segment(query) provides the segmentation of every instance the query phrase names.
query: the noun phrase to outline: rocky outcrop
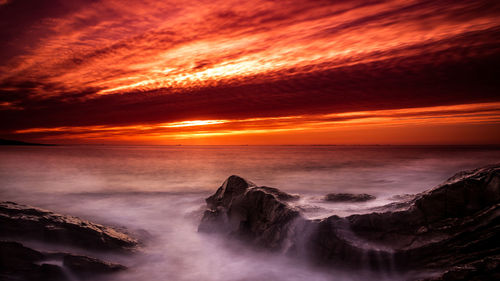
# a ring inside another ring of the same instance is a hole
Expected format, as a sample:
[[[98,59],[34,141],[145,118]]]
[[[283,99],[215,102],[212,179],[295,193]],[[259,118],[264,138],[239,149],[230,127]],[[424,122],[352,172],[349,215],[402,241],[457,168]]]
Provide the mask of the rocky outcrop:
[[[65,253],[45,253],[26,247],[20,243],[11,241],[0,241],[0,280],[12,281],[16,280],[45,281],[47,280],[60,281],[72,280],[71,275],[86,279],[91,279],[97,274],[111,273],[127,269],[124,266],[103,261],[93,258]],[[63,263],[62,267],[54,263]]]
[[[138,241],[126,234],[115,229],[70,216],[62,215],[38,208],[17,204],[13,202],[0,202],[0,236],[8,238],[15,237],[32,239],[87,248],[102,250],[127,250],[131,249],[137,245]]]
[[[489,257],[473,262],[463,265],[455,266],[441,274],[421,280],[422,281],[476,281],[495,280],[499,280],[500,274],[500,258],[498,255],[493,257]]]
[[[264,187],[259,187],[249,181],[237,176],[230,176],[216,192],[216,193],[206,199],[208,208],[205,212],[199,227],[199,231],[212,232],[220,232],[251,240],[255,243],[274,250],[280,249],[284,245],[284,241],[288,236],[288,230],[291,224],[299,215],[299,211],[289,207],[284,201],[295,198],[293,196],[285,193],[274,188]]]
[[[118,272],[126,269],[126,267],[122,265],[103,261],[95,258],[85,256],[69,254],[65,254],[63,258],[63,265],[68,268],[72,271],[77,275],[81,277],[93,276],[95,274],[101,274]]]
[[[500,164],[457,174],[441,185],[429,191],[410,197],[408,201],[382,207],[376,212],[345,217],[332,216],[318,220],[308,220],[303,217],[298,209],[292,207],[275,193],[236,176],[229,177],[213,196],[207,198],[207,208],[199,227],[199,231],[221,232],[233,236],[242,237],[255,244],[272,249],[280,249],[294,255],[307,256],[317,264],[358,268],[363,267],[379,272],[390,271],[407,272],[411,270],[430,271],[440,273],[436,280],[450,280],[449,276],[461,274],[470,280],[498,272],[498,261],[500,257]]]
[[[88,249],[114,251],[129,251],[139,244],[137,240],[122,232],[115,229],[70,216],[62,215],[45,210],[11,202],[0,202],[0,235],[4,240],[0,242],[0,280],[32,281],[45,280],[61,281],[74,280],[71,276],[92,280],[96,274],[113,273],[127,268],[121,265],[107,262],[95,258],[67,253],[55,252],[46,253],[31,249],[13,240],[32,240]]]
[[[0,280],[12,281],[17,280],[31,280],[35,281],[50,280],[58,281],[59,280],[65,280],[64,273],[60,267],[50,264],[38,264],[45,258],[42,253],[23,246],[22,244],[15,242],[0,241]]]
[[[376,199],[376,197],[372,195],[368,194],[361,194],[341,193],[329,193],[331,194],[327,194],[324,198],[325,201],[332,202],[363,202]]]

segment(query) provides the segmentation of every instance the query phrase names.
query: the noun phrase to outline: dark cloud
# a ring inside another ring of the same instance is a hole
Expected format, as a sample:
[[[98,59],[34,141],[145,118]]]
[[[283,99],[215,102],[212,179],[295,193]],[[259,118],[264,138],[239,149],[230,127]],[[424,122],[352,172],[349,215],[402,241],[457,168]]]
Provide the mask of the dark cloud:
[[[2,41],[0,45],[0,65],[5,63],[16,56],[29,50],[33,45],[38,44],[40,39],[48,35],[49,31],[39,28],[41,24],[45,21],[67,15],[73,13],[86,6],[99,0],[78,0],[74,1],[54,0],[11,0],[0,6],[0,37]]]
[[[487,44],[474,49],[457,47],[436,52],[393,58],[386,60],[288,76],[279,74],[280,80],[269,81],[265,75],[246,82],[188,90],[180,94],[171,94],[167,88],[149,92],[136,92],[119,95],[103,96],[81,102],[76,99],[63,101],[59,98],[31,102],[27,100],[20,105],[30,109],[22,111],[4,111],[0,113],[1,119],[10,121],[2,124],[3,131],[35,127],[101,125],[118,125],[202,119],[230,119],[355,111],[364,110],[390,109],[468,103],[499,101],[498,92],[500,82],[495,74],[496,66],[500,65],[500,52],[494,52],[493,46],[500,51],[500,44],[492,46]],[[482,35],[470,35],[470,39],[476,39]],[[90,93],[73,93],[77,96],[84,96]],[[490,31],[490,35],[496,35],[499,31]],[[460,53],[458,59],[453,56]]]
[[[96,7],[104,6],[102,15],[89,10],[86,0],[69,3],[58,1],[12,1],[0,7],[0,38],[7,43],[0,47],[0,105],[1,133],[8,134],[16,130],[39,127],[140,124],[202,119],[230,119],[303,115],[367,110],[404,108],[499,101],[500,81],[496,74],[500,61],[500,24],[493,21],[500,12],[500,4],[493,1],[418,1],[406,5],[385,1],[260,1],[238,5],[221,3],[200,9],[198,17],[183,19],[184,12],[195,11],[197,1],[156,3],[158,9],[133,1],[117,7],[103,1],[93,1]],[[162,83],[163,77],[192,75],[204,70],[254,60],[248,69],[230,69],[237,74],[212,80],[195,80],[187,85]],[[261,72],[253,70],[275,56],[279,57]],[[398,39],[413,31],[419,38],[410,38]],[[108,95],[100,95],[104,89],[119,88]],[[335,56],[329,54],[330,45],[337,52]],[[295,63],[302,55],[304,62]],[[140,86],[121,89],[131,84]],[[345,56],[342,51],[351,49]],[[170,68],[172,72],[161,72]]]

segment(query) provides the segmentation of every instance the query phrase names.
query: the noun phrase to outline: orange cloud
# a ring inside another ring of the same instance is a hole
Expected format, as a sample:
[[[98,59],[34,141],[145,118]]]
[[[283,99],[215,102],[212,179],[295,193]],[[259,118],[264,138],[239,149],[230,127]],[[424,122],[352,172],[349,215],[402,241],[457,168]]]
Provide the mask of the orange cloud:
[[[166,144],[263,144],[257,136],[264,136],[267,144],[315,144],[328,143],[336,139],[346,144],[364,144],[385,143],[398,143],[415,144],[415,134],[427,137],[430,143],[447,143],[443,140],[450,141],[449,137],[439,140],[443,132],[449,133],[453,130],[453,136],[465,134],[474,126],[478,130],[487,127],[500,128],[500,103],[486,103],[484,104],[473,104],[390,110],[381,110],[315,115],[291,116],[272,118],[258,118],[227,120],[190,120],[178,122],[128,126],[97,126],[42,128],[34,128],[16,131],[17,134],[36,135],[41,139],[48,141],[65,141],[69,140],[94,143],[100,142]],[[500,140],[500,133],[493,131],[489,139]],[[316,137],[303,140],[308,134]],[[463,145],[468,141],[460,143],[461,139],[455,141]],[[484,136],[477,136],[476,141]],[[300,138],[291,137],[294,135]]]
[[[283,0],[223,1],[173,0],[167,1],[99,0],[91,2],[76,0],[55,5],[50,1],[0,1],[0,16],[5,22],[0,31],[0,37],[6,43],[0,47],[0,119],[5,120],[0,128],[1,135],[62,142],[185,143],[259,143],[264,140],[273,143],[315,143],[406,142],[416,139],[411,128],[428,137],[430,142],[444,142],[443,132],[461,134],[473,126],[484,128],[498,125],[499,79],[493,74],[499,62],[500,37],[499,4],[491,1],[371,1]],[[476,134],[480,143],[499,141],[496,135]]]
[[[355,1],[337,4],[313,3],[306,1],[254,1],[250,2],[232,1],[218,1],[213,3],[194,1],[128,1],[124,4],[120,1],[106,0],[87,5],[65,17],[44,20],[37,28],[49,34],[28,53],[18,57],[2,68],[0,81],[17,77],[23,79],[27,75],[45,84],[57,86],[48,88],[43,86],[32,88],[32,94],[43,97],[95,89],[94,94],[117,94],[128,92],[167,89],[171,92],[181,91],[186,88],[212,86],[264,74],[267,81],[285,70],[291,73],[309,72],[426,52],[426,48],[412,49],[408,46],[437,42],[470,33],[498,27],[497,16],[485,13],[474,15],[466,21],[456,20],[453,15],[477,9],[477,3],[463,2],[446,7],[431,3],[422,4],[418,1],[388,1],[365,4]],[[435,52],[437,48],[449,48],[448,44],[429,45]],[[449,9],[439,14],[435,9]]]

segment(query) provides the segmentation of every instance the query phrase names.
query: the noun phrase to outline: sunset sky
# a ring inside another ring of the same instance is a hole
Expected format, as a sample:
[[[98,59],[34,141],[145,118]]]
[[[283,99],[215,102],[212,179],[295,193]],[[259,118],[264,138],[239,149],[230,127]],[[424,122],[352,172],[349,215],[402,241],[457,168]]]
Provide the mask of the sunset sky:
[[[471,144],[500,144],[500,1],[381,1],[283,0],[279,1],[189,0],[150,1],[102,0],[56,1],[52,0],[0,0],[0,138],[51,143],[154,144]]]

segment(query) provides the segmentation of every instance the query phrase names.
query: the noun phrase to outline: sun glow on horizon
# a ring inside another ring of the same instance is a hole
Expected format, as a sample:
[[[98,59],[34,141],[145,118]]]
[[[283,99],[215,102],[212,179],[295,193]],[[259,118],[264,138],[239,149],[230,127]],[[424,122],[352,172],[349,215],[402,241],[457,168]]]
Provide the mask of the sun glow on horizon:
[[[184,121],[178,122],[168,123],[164,125],[160,125],[157,127],[170,128],[182,127],[201,126],[220,124],[230,122],[229,120],[192,120],[190,121]]]
[[[197,0],[139,1],[96,0],[91,3],[80,1],[61,2],[37,1],[37,6],[21,1],[4,1],[0,6],[4,27],[0,35],[4,43],[0,57],[0,116],[3,121],[0,133],[1,138],[68,143],[74,142],[91,143],[277,143],[439,142],[499,142],[499,80],[494,73],[500,63],[500,24],[498,20],[500,4],[489,1],[454,1],[450,2],[411,0],[405,1],[313,1],[301,0],[279,1]],[[21,11],[29,11],[23,18],[16,15]],[[498,128],[488,133],[486,128]]]
[[[387,110],[378,110],[312,115],[253,118],[228,120],[188,120],[175,122],[152,124],[140,124],[128,126],[89,126],[77,127],[33,128],[15,131],[17,134],[36,135],[42,140],[53,141],[69,139],[74,140],[91,140],[95,142],[106,141],[159,144],[169,143],[173,144],[184,141],[188,142],[197,141],[220,144],[232,144],[231,140],[220,139],[223,137],[268,135],[267,139],[272,143],[295,143],[289,137],[290,133],[301,134],[321,134],[330,136],[341,135],[347,131],[357,130],[361,132],[365,131],[365,138],[369,139],[374,137],[380,129],[396,131],[427,127],[428,129],[446,127],[460,133],[460,126],[466,126],[482,124],[500,127],[500,103],[484,103],[480,104],[470,104]],[[409,141],[413,136],[401,136],[399,142]],[[362,140],[354,138],[346,142],[355,144]],[[492,136],[500,140],[500,134],[492,132]],[[246,143],[253,143],[250,137]],[[282,135],[288,136],[283,139]]]

